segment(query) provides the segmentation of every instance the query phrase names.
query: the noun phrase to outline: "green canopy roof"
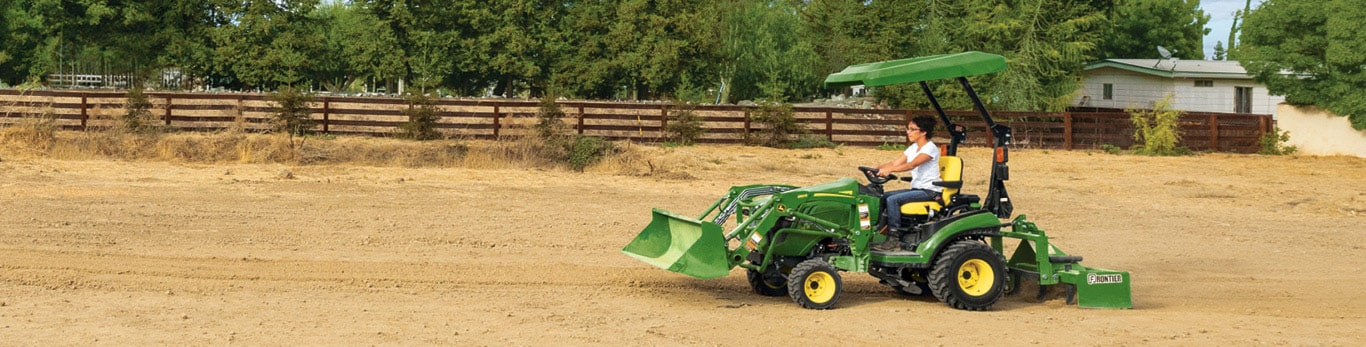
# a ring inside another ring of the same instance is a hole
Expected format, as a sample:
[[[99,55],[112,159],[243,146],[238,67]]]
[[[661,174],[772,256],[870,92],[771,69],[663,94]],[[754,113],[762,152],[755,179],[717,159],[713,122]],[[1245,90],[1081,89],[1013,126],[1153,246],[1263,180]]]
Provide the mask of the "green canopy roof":
[[[974,51],[928,56],[852,65],[840,72],[829,75],[825,81],[826,87],[841,87],[861,84],[869,87],[971,76],[993,73],[1002,70],[1006,67],[1005,57],[999,55]]]

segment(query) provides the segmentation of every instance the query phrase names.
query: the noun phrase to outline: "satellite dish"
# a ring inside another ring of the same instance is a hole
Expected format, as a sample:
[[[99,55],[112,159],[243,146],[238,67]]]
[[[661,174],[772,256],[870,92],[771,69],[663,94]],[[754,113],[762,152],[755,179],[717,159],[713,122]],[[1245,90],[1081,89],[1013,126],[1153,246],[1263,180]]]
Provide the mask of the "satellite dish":
[[[1157,46],[1157,49],[1163,59],[1171,59],[1174,52],[1169,50],[1164,47],[1160,46]]]

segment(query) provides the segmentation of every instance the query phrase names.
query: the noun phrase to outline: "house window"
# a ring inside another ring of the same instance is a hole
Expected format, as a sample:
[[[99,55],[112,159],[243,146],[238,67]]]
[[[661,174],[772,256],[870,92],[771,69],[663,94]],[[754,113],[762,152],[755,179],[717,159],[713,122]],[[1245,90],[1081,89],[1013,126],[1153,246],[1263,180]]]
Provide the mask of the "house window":
[[[1113,100],[1113,84],[1105,83],[1107,84],[1103,84],[1103,99],[1106,100]]]
[[[1195,80],[1194,82],[1194,86],[1197,87],[1213,87],[1213,80]]]
[[[1235,113],[1252,113],[1252,87],[1235,87]]]

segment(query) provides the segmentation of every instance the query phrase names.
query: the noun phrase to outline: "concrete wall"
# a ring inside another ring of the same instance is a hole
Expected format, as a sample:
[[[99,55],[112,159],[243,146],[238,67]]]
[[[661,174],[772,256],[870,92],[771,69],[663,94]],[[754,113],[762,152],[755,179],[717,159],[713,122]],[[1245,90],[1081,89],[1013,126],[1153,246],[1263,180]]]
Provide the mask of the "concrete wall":
[[[1316,107],[1299,107],[1287,104],[1279,104],[1277,114],[1277,126],[1289,133],[1289,140],[1287,144],[1296,146],[1299,153],[1314,155],[1348,155],[1366,158],[1366,131],[1360,131],[1353,129],[1346,117],[1337,116]]]

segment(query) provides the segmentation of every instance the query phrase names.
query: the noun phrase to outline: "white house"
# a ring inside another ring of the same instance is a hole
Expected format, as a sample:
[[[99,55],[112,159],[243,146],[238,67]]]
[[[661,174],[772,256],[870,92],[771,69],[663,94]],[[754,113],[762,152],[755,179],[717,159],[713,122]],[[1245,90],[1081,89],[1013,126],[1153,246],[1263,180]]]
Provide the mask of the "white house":
[[[1084,85],[1073,102],[1073,106],[1104,108],[1151,108],[1155,103],[1168,95],[1174,95],[1171,108],[1186,111],[1232,113],[1275,114],[1279,103],[1284,102],[1284,97],[1270,95],[1265,85],[1256,82],[1237,61],[1218,61],[1163,59],[1107,59],[1087,66],[1083,71]]]

